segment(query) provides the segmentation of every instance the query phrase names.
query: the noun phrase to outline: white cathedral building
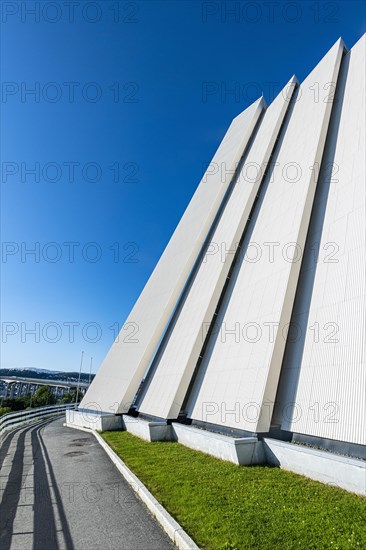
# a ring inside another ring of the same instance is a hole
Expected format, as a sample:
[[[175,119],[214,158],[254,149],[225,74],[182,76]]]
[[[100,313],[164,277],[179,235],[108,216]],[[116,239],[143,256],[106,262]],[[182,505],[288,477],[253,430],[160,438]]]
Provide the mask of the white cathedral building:
[[[365,342],[365,289],[366,285],[365,218],[366,183],[365,178],[365,68],[366,34],[349,51],[340,38],[301,84],[294,75],[268,107],[262,96],[232,121],[215,155],[161,257],[76,412],[68,412],[68,423],[98,429],[126,429],[148,440],[171,439],[238,464],[270,462],[358,492],[365,493],[366,393]],[[136,334],[130,339],[128,327],[135,327]]]

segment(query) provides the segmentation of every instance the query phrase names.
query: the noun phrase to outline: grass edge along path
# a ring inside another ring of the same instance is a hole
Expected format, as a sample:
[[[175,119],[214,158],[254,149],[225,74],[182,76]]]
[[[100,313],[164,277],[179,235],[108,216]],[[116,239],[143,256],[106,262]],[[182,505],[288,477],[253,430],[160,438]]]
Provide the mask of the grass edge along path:
[[[320,483],[291,472],[267,466],[237,466],[173,442],[147,442],[124,431],[101,432],[103,438],[155,497],[180,524],[202,549],[215,550],[337,549],[342,550],[366,548],[366,499],[338,488]]]

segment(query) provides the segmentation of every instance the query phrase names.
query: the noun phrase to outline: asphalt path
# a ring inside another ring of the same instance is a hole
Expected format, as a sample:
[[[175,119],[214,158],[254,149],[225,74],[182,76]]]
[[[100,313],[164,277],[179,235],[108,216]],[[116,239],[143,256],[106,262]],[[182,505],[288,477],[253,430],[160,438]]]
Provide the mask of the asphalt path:
[[[0,451],[0,487],[1,491],[0,520],[0,550],[107,550],[162,550],[176,548],[143,504],[138,498],[96,440],[93,435],[62,426],[65,418],[42,422],[15,430],[4,439]]]

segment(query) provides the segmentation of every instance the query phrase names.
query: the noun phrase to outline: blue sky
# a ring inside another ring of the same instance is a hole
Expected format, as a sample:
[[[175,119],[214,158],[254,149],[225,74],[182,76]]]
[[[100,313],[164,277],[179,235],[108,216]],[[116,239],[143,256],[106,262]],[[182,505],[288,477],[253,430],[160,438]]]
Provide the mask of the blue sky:
[[[2,88],[1,168],[2,210],[2,367],[34,367],[70,371],[78,368],[81,350],[85,352],[84,370],[88,370],[91,356],[96,371],[114,338],[116,327],[122,325],[162,252],[233,117],[264,93],[268,103],[295,72],[300,82],[341,35],[350,48],[365,31],[365,10],[363,1],[329,2],[220,2],[180,1],[105,2],[77,2],[71,7],[62,2],[2,2],[1,64]]]

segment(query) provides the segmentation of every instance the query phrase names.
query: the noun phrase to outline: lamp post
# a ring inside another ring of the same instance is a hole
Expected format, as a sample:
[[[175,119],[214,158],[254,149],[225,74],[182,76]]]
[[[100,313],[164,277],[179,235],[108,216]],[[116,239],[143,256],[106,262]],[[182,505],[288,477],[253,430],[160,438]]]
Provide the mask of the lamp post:
[[[91,357],[90,364],[89,380],[89,385],[90,387],[91,379],[92,367],[93,357]]]
[[[76,406],[78,402],[79,389],[81,373],[82,366],[83,360],[84,351],[82,351],[81,356],[80,366],[79,373],[77,388],[75,404]]]

